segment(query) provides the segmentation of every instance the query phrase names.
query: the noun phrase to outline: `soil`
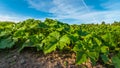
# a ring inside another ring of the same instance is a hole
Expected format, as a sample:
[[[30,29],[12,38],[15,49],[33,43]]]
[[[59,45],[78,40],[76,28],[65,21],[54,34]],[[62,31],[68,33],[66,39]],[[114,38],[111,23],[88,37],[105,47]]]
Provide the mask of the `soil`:
[[[88,62],[81,65],[76,65],[75,62],[76,57],[75,53],[71,52],[68,53],[68,51],[60,52],[61,51],[56,51],[46,55],[41,51],[38,52],[33,49],[29,48],[31,49],[27,48],[28,49],[24,49],[22,52],[18,53],[17,50],[18,49],[8,50],[0,51],[0,68],[107,68],[102,65],[98,64],[96,66],[92,66],[91,63],[92,62]]]

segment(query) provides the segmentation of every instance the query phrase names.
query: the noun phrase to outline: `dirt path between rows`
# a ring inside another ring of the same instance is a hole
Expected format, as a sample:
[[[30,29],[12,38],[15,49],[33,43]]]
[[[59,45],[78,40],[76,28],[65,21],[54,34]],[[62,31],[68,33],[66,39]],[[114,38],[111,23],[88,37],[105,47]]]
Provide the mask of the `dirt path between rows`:
[[[0,51],[0,68],[92,68],[91,63],[87,63],[86,65],[76,65],[75,62],[75,57],[76,57],[75,53],[61,52],[55,51],[57,52],[53,52],[49,54],[45,55],[41,52],[38,52],[31,49],[25,49],[20,53],[18,53],[17,50],[7,50],[3,52],[4,51]],[[101,65],[98,65],[93,67],[94,68],[106,68]]]

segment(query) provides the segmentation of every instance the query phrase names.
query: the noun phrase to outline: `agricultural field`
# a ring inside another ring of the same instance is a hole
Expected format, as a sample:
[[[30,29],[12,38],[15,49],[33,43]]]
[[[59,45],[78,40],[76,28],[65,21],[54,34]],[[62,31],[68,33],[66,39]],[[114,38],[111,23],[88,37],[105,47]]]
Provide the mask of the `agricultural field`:
[[[48,18],[43,22],[39,20],[32,19],[28,19],[24,21],[16,23],[12,22],[0,22],[0,68],[48,68],[120,68],[120,22],[115,22],[111,24],[105,24],[105,21],[100,24],[82,24],[78,25],[74,24],[72,25],[60,22],[60,21],[49,19]]]

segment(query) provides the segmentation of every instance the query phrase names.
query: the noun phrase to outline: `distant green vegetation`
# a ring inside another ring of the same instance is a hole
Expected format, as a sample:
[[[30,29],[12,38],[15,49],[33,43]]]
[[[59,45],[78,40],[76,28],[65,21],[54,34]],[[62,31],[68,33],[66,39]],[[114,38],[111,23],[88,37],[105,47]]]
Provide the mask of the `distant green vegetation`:
[[[102,22],[102,24],[91,24],[71,25],[57,21],[58,20],[47,19],[43,22],[39,20],[29,19],[22,22],[17,23],[9,22],[0,22],[0,50],[8,49],[10,48],[17,47],[19,52],[20,51],[22,50],[26,47],[32,47],[37,48],[35,49],[39,51],[41,50],[46,54],[50,53],[57,50],[64,51],[66,50],[71,51],[76,53],[76,64],[81,64],[89,59],[90,59],[93,65],[95,65],[97,61],[101,58],[104,64],[114,65],[116,68],[120,68],[120,28],[120,22],[115,22],[111,24],[105,24],[105,22]]]

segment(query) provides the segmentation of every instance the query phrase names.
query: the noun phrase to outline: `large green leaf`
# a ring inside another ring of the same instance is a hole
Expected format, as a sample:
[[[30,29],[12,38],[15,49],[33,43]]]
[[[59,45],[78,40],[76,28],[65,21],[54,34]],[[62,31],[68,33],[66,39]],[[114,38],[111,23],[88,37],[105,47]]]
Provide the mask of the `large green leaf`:
[[[48,53],[52,52],[53,51],[57,49],[55,48],[57,48],[60,35],[60,33],[58,32],[53,32],[49,34],[42,42],[44,45],[44,50],[43,50],[45,54]]]
[[[77,41],[73,49],[72,49],[74,52],[83,51],[83,46],[84,46],[82,42],[83,41]]]
[[[10,37],[4,38],[5,39],[0,39],[0,49],[11,48],[13,47],[16,41],[12,39],[11,35]]]
[[[86,52],[77,52],[76,57],[76,63],[78,64],[82,64],[82,63],[87,61],[88,59],[86,54],[84,53]]]
[[[114,64],[115,68],[120,68],[120,58],[118,56],[114,56],[113,58],[112,56],[112,63]]]
[[[58,45],[57,43],[53,43],[53,44],[46,45],[44,48],[44,52],[45,54],[50,53],[53,51],[55,51]]]
[[[104,63],[108,63],[109,62],[109,58],[108,55],[104,54],[102,55],[101,56],[101,57]]]
[[[87,55],[92,59],[96,61],[97,61],[98,57],[99,57],[99,53],[95,52],[87,52]]]
[[[65,46],[70,45],[70,39],[68,35],[64,35],[60,38],[59,43],[59,49],[61,49],[62,50]]]
[[[101,46],[101,48],[100,48],[102,53],[107,53],[109,49],[108,46]]]
[[[29,40],[31,39],[29,39],[25,41],[20,47],[18,51],[20,52],[22,50],[26,47],[35,47],[33,46],[34,44]]]

